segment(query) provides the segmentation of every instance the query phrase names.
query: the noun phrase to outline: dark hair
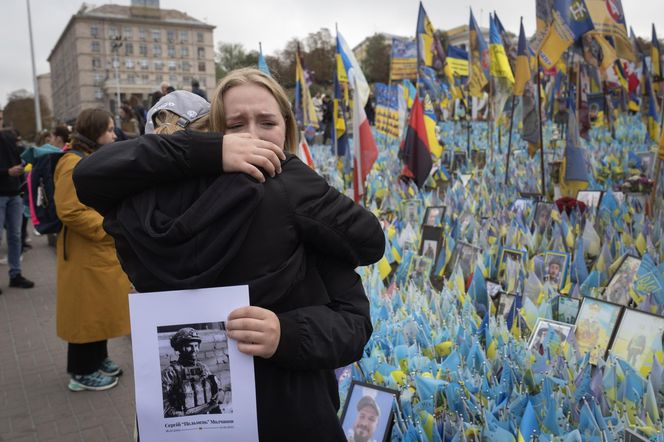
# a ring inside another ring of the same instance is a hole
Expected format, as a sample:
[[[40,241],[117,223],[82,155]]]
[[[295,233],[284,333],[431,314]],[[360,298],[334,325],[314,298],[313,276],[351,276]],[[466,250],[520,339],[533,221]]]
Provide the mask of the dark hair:
[[[200,84],[198,80],[194,79],[191,82],[192,87],[197,88],[199,88]]]
[[[125,120],[129,120],[132,118],[134,118],[134,113],[132,109],[127,103],[121,105],[121,108],[125,115]]]
[[[76,122],[74,132],[72,136],[72,148],[89,152],[97,150],[101,146],[95,141],[107,131],[109,123],[109,119],[112,120],[112,115],[106,110],[99,108],[84,109],[78,116]]]
[[[175,88],[172,86],[168,86],[167,89],[167,94],[175,91]]]
[[[69,128],[64,125],[60,125],[55,127],[53,131],[53,136],[56,137],[60,137],[66,144],[69,140],[70,134]]]
[[[43,130],[37,134],[35,138],[35,145],[38,147],[43,145],[46,144],[46,141],[51,134],[49,130]]]

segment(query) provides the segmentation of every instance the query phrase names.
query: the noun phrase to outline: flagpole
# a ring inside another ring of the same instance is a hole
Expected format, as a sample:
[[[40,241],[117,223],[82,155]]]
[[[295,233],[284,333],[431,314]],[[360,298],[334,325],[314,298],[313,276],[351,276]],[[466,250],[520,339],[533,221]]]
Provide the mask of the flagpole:
[[[546,195],[545,180],[544,157],[543,136],[543,130],[541,108],[541,89],[540,66],[540,61],[538,56],[537,58],[537,97],[538,109],[539,135],[540,140],[541,168],[541,190],[543,198]]]
[[[507,185],[508,181],[509,166],[511,150],[512,140],[513,121],[514,113],[515,100],[515,96],[513,93],[511,101],[510,123],[509,127],[508,144],[505,175],[504,184]]]

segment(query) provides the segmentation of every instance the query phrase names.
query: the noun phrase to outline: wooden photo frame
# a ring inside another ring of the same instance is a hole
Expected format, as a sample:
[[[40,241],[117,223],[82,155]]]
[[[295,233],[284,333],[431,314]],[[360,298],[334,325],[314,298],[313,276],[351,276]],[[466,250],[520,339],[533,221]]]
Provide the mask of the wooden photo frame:
[[[588,352],[590,353],[590,363],[596,365],[600,358],[604,358],[611,343],[612,338],[623,308],[621,305],[611,303],[589,297],[585,297],[582,302],[575,323],[575,334],[576,342],[581,358]]]
[[[603,292],[601,296],[606,301],[625,306],[629,306],[631,299],[629,290],[636,278],[638,270],[641,264],[641,259],[632,255],[624,255],[619,266],[612,276]]]
[[[399,391],[362,382],[353,381],[341,416],[341,424],[348,440],[374,440],[386,442],[390,440],[393,417],[393,403],[398,400]]]
[[[663,351],[664,325],[664,317],[637,310],[626,309],[623,314],[611,346],[611,352],[628,362],[636,371],[646,377],[652,368],[653,358]]]

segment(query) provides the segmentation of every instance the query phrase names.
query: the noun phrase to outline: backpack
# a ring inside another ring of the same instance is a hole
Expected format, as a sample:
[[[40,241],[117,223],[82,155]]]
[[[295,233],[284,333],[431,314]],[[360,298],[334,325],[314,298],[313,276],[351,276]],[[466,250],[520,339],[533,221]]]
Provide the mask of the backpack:
[[[29,208],[32,222],[36,231],[41,234],[52,234],[57,233],[62,229],[62,224],[57,215],[54,199],[54,191],[55,189],[53,176],[57,163],[61,157],[69,153],[75,154],[82,158],[86,155],[84,153],[74,149],[71,149],[63,152],[47,153],[35,158],[32,169],[28,175],[27,181]]]

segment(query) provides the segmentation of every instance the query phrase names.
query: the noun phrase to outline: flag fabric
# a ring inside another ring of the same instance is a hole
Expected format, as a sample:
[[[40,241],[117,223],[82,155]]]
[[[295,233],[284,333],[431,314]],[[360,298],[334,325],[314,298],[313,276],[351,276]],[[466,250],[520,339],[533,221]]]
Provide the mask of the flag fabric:
[[[337,35],[335,59],[336,57],[334,83],[333,108],[333,141],[336,147],[336,152],[337,156],[345,156],[348,150],[348,137],[346,129],[346,109],[349,101],[348,92],[348,79],[346,71],[340,52],[340,43]]]
[[[447,56],[440,42],[421,2],[420,1],[419,8],[416,37],[418,57],[418,73],[424,67],[431,67],[437,74],[444,75],[447,80],[449,86],[454,92],[455,84],[452,68],[447,62]]]
[[[350,89],[355,91],[355,96],[360,98],[361,107],[365,106],[369,98],[370,90],[368,83],[350,47],[341,34],[337,31],[337,52],[344,69]]]
[[[516,52],[517,48],[513,43],[510,35],[504,27],[497,14],[494,9],[493,15],[493,19],[497,30],[501,38],[509,63],[514,71],[514,62],[516,58]]]
[[[616,52],[618,57],[634,62],[636,60],[634,51],[627,33],[626,22],[621,0],[585,0],[589,12],[595,29]]]
[[[513,91],[515,82],[512,70],[503,43],[498,26],[494,17],[490,16],[490,41],[489,45],[490,63],[490,73],[493,79],[495,85],[493,93],[494,106],[493,116],[494,120],[499,118],[502,114],[506,101]]]
[[[539,51],[539,58],[544,68],[548,69],[552,69],[556,64],[565,50],[574,43],[574,41],[587,32],[594,29],[593,24],[587,7],[584,0],[554,0],[553,7],[553,23],[549,28]]]
[[[305,78],[305,74],[301,58],[301,55],[298,48],[296,55],[296,74],[295,97],[295,112],[297,121],[300,126],[306,128],[310,126],[315,128],[319,128],[319,124],[315,108]]]
[[[652,25],[651,57],[653,89],[655,92],[659,92],[659,82],[663,81],[662,73],[661,50],[659,40],[658,40],[654,23]]]
[[[406,132],[406,136],[401,145],[400,150],[400,154],[405,164],[402,174],[407,177],[413,179],[417,186],[421,188],[428,177],[433,165],[427,138],[427,133],[424,118],[424,111],[422,103],[417,94],[414,99],[408,127]]]
[[[417,76],[417,46],[415,40],[411,38],[392,37],[392,44],[390,66],[390,81],[409,79],[415,79]]]
[[[532,43],[531,41],[533,47],[539,49],[544,39],[553,20],[552,10],[553,8],[553,0],[536,0],[536,31]]]
[[[297,151],[296,153],[299,159],[306,164],[311,168],[315,170],[315,167],[309,146],[303,132],[300,137],[300,142],[298,145]]]
[[[456,46],[452,45],[448,45],[447,61],[450,66],[452,70],[453,74],[462,77],[468,77],[469,73],[468,53],[464,50]]]
[[[469,83],[468,81],[470,95],[476,97],[481,97],[483,93],[483,89],[488,85],[489,73],[489,49],[486,43],[479,27],[471,10],[470,14],[469,33],[470,61]]]
[[[584,151],[580,144],[580,142],[573,103],[568,103],[568,127],[567,142],[561,167],[560,178],[560,189],[563,196],[576,197],[577,192],[588,187],[589,180]]]
[[[521,19],[520,30],[518,40],[517,56],[515,66],[514,93],[515,96],[522,96],[527,82],[531,79],[530,65],[527,42],[523,25],[523,19]]]
[[[366,178],[374,163],[378,155],[378,151],[364,108],[358,96],[353,101],[354,104],[352,122],[353,120],[353,151],[354,155],[353,159],[354,165],[353,169],[354,181],[354,193],[355,201],[359,202],[364,193],[364,186]],[[356,82],[358,77],[357,72],[352,81]],[[359,87],[355,84],[355,91]]]
[[[271,76],[271,74],[268,66],[262,52],[262,47],[259,46],[258,67],[259,70],[269,76]]]
[[[527,404],[520,423],[518,434],[518,442],[526,442],[530,441],[532,436],[535,436],[536,438],[539,431],[539,426],[535,412],[532,404],[530,400],[528,400]]]
[[[647,100],[647,112],[645,117],[649,135],[653,141],[657,142],[659,140],[660,130],[659,123],[660,123],[654,91],[652,85],[652,80],[645,60],[642,61],[642,73],[644,84],[644,99]]]

